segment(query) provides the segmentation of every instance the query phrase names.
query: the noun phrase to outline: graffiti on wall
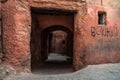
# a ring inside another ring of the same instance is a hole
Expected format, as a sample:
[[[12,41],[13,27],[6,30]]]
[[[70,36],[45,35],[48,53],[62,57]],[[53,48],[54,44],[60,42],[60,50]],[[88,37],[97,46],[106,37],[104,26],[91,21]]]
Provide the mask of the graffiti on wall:
[[[114,37],[118,36],[118,28],[116,27],[91,27],[91,36],[94,37],[98,36],[105,37]]]

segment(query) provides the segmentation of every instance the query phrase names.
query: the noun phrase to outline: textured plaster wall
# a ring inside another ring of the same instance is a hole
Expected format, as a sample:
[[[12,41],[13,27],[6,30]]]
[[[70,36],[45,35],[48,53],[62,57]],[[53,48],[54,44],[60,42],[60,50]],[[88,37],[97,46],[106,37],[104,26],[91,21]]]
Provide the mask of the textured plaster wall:
[[[5,54],[5,62],[6,62],[13,66],[16,70],[21,72],[22,71],[28,72],[32,69],[30,69],[31,65],[31,60],[30,43],[31,25],[31,20],[30,7],[43,8],[52,8],[68,10],[76,10],[77,12],[74,16],[74,43],[73,45],[74,47],[73,52],[74,50],[73,66],[75,70],[80,69],[81,65],[82,67],[84,63],[83,60],[84,60],[83,55],[85,49],[84,45],[84,41],[85,39],[83,35],[84,31],[85,21],[83,21],[84,17],[85,14],[86,16],[86,10],[85,3],[80,3],[68,1],[64,1],[48,0],[11,0],[6,1],[8,2],[2,3],[2,11],[3,29],[3,50]]]
[[[30,43],[30,34],[31,22],[29,21],[31,21],[30,17],[31,19],[29,8],[25,2],[24,3],[20,1],[16,0],[15,1],[13,0],[8,0],[8,1],[2,4],[2,12],[3,34],[3,45],[5,56],[5,62],[9,63],[11,65],[18,71],[29,71],[30,69],[30,45],[29,47]]]
[[[5,54],[5,62],[9,63],[11,65],[18,71],[30,71],[31,58],[30,45],[31,24],[31,20],[30,7],[41,8],[52,8],[76,11],[77,12],[74,16],[74,28],[73,53],[73,68],[76,70],[80,69],[84,64],[107,63],[108,62],[119,62],[120,58],[120,37],[119,32],[120,22],[119,24],[120,18],[120,14],[119,10],[120,6],[119,7],[120,2],[117,0],[112,1],[110,0],[103,0],[101,4],[101,0],[86,0],[87,2],[87,6],[86,8],[86,3],[74,2],[70,1],[66,1],[46,0],[8,0],[7,2],[3,3],[2,4],[2,11],[3,31],[3,51]],[[98,11],[103,11],[107,13],[107,25],[102,26],[98,24]],[[45,23],[44,26],[46,25]]]
[[[102,0],[102,2],[101,4],[101,0],[87,0],[87,11],[88,15],[86,17],[87,24],[86,25],[86,31],[87,31],[85,35],[87,36],[86,39],[86,60],[87,64],[103,63],[112,62],[119,62],[120,60],[120,37],[119,33],[120,27],[120,22],[119,24],[120,18],[120,14],[119,16],[120,10],[119,12],[120,7],[119,4],[120,6],[120,1],[118,0]],[[106,14],[107,20],[107,25],[98,25],[98,11],[106,12],[107,16]]]
[[[51,43],[51,52],[64,55],[67,55],[67,42],[68,44],[67,39],[67,33],[63,31],[57,30],[59,31],[55,31],[51,32],[53,33],[53,35],[50,45]],[[71,46],[72,46],[72,45],[71,44]]]

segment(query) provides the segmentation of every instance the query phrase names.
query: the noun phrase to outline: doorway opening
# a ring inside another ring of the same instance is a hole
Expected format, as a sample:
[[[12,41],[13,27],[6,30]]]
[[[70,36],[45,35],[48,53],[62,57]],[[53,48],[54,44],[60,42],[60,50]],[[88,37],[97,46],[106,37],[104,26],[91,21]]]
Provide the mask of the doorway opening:
[[[41,53],[42,63],[43,63],[41,67],[42,71],[44,69],[50,69],[46,72],[50,71],[51,68],[51,70],[58,69],[56,70],[60,72],[58,73],[63,73],[72,72],[72,68],[73,52],[73,33],[63,26],[56,25],[51,27],[50,27],[46,29],[43,32],[42,30],[41,37]],[[56,73],[57,75],[57,72],[52,71],[52,73]]]
[[[64,12],[57,10],[43,10],[43,9],[38,11],[38,8],[36,12],[35,8],[32,13],[32,20],[31,37],[31,70],[33,73],[44,74],[59,74],[73,72],[73,55],[74,57],[73,50],[73,35],[74,21],[74,17],[73,13],[66,11],[67,12],[63,11]]]

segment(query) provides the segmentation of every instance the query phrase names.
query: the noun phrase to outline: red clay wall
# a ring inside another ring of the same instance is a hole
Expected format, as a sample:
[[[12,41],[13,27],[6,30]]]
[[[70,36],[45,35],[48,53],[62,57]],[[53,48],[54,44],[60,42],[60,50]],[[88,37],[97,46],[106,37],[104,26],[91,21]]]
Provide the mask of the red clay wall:
[[[67,33],[62,31],[55,31],[53,32],[52,45],[52,50],[50,50],[54,53],[62,54],[63,55],[68,55],[66,54],[67,52]],[[71,44],[71,46],[72,46],[72,45]]]
[[[83,3],[64,1],[58,1],[46,0],[47,1],[36,0],[26,0],[27,1],[19,0],[12,1],[14,0],[9,0],[5,3],[2,3],[2,10],[3,30],[3,45],[5,56],[5,62],[6,62],[12,65],[16,70],[21,71],[29,71],[31,66],[30,67],[31,59],[30,44],[31,24],[31,20],[30,7],[45,8],[52,8],[68,10],[74,10],[78,12],[74,15],[74,31],[73,53],[74,57],[73,58],[73,66],[75,70],[79,69],[85,64],[105,63],[110,62],[119,62],[120,60],[120,40],[119,29],[120,25],[119,20],[120,22],[119,8],[119,4],[118,0],[113,1],[105,0],[101,4],[101,0],[87,0],[87,13],[89,14],[86,14],[86,5]],[[99,26],[98,23],[98,11],[105,11],[107,14],[107,25],[105,26]],[[50,24],[44,23],[45,20],[41,20],[42,21],[42,26],[46,27],[50,26]],[[63,23],[62,24],[62,25],[67,26],[72,26],[73,28],[73,25],[69,25],[72,23],[67,23],[67,25]],[[48,19],[51,24],[52,25],[54,24],[49,20],[51,16],[47,16]],[[45,16],[42,16],[42,17],[38,19],[45,19]],[[56,24],[59,20],[60,19],[54,21],[56,21]],[[64,21],[64,17],[62,20]]]
[[[59,30],[55,31],[52,32],[53,35],[51,36],[53,36],[51,41],[52,42],[48,44],[51,44],[50,48],[51,46],[50,51],[50,53],[55,53],[59,54],[66,55],[67,51],[67,33]],[[72,46],[72,45],[71,44],[71,46]]]
[[[4,51],[6,55],[6,61],[16,68],[22,71],[30,70],[30,54],[31,56],[30,47],[30,38],[31,30],[30,32],[31,26],[31,22],[30,7],[43,8],[52,8],[68,10],[74,11],[78,12],[74,14],[74,34],[73,50],[74,54],[73,61],[73,65],[76,70],[78,69],[86,63],[89,64],[101,63],[114,62],[119,62],[120,60],[120,36],[119,31],[120,25],[119,20],[120,22],[119,8],[119,4],[118,0],[111,1],[109,0],[104,0],[101,4],[101,0],[87,0],[87,13],[89,14],[86,14],[86,6],[84,3],[67,1],[63,1],[45,0],[47,1],[41,0],[29,0],[29,2],[20,0],[22,1],[14,0],[16,1],[10,0],[5,3],[3,3],[2,7],[3,27],[3,38],[4,42],[3,43],[4,47]],[[45,16],[41,15],[43,16],[39,16],[38,22],[40,22],[40,26],[44,26],[45,27],[40,27],[41,29],[40,30],[54,24],[54,25],[59,23],[60,24],[64,26],[66,26],[73,27],[73,26],[70,21],[71,19],[63,17],[64,16],[59,17],[59,19],[54,19],[55,22],[51,21],[51,16]],[[107,25],[103,26],[98,25],[98,11],[103,11],[107,13]],[[44,19],[46,19],[50,22],[48,26]],[[52,18],[54,18],[53,15]],[[63,21],[62,22],[62,23],[59,22]]]
[[[87,0],[87,7],[88,11],[87,9],[88,15],[86,17],[87,24],[86,25],[86,34],[85,32],[86,40],[86,60],[87,64],[103,63],[112,62],[120,62],[120,34],[119,36],[120,29],[120,25],[119,20],[120,22],[119,7],[119,1],[116,0],[116,1],[103,0],[102,4],[101,1],[102,0]],[[107,20],[107,24],[105,25],[98,25],[98,11],[105,12],[106,12]]]
[[[74,15],[70,16],[72,15],[64,16],[66,15],[37,15],[37,18],[40,25],[39,26],[41,31],[44,30],[44,29],[54,25],[61,25],[66,27],[72,31],[73,31],[74,25]],[[36,15],[35,14],[35,16],[36,16]]]
[[[30,71],[30,36],[31,30],[30,32],[31,24],[31,18],[29,8],[25,2],[10,0],[6,1],[8,2],[2,3],[2,15],[3,31],[3,45],[5,56],[5,62],[9,63],[11,65],[18,71]]]
[[[29,3],[28,0],[8,0],[7,2],[3,3],[2,4],[2,8],[3,32],[3,47],[5,55],[5,62],[6,62],[13,66],[16,70],[22,72],[20,71],[24,71],[26,72],[32,70],[30,69],[31,65],[31,59],[30,44],[31,24],[31,20],[30,7],[43,8],[52,8],[68,10],[75,11],[76,9],[77,13],[74,16],[74,35],[75,33],[74,40],[75,40],[73,46],[74,44],[74,54],[73,65],[75,70],[79,69],[84,64],[81,59],[80,57],[83,56],[84,46],[84,41],[85,39],[83,37],[83,29],[84,23],[83,18],[86,13],[86,8],[84,3],[81,4],[81,3],[65,1],[54,1],[50,0],[46,1],[36,0],[29,0]]]

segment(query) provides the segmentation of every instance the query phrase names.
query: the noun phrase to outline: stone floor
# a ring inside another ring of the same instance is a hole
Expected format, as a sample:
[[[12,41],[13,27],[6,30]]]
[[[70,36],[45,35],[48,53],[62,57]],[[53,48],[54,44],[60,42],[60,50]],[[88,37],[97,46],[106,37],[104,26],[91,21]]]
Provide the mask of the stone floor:
[[[120,63],[112,64],[105,64],[93,65],[89,65],[86,67],[76,72],[72,72],[72,67],[71,69],[70,65],[67,64],[68,65],[65,65],[66,63],[66,57],[62,56],[59,56],[59,58],[57,58],[57,55],[52,55],[52,57],[50,56],[46,63],[42,68],[38,70],[33,72],[34,73],[21,73],[17,75],[12,75],[5,78],[2,80],[120,80]],[[52,61],[53,61],[53,63],[49,63]],[[54,61],[55,58],[55,61],[58,61],[56,62],[54,62]],[[54,64],[56,64],[57,63],[56,67]],[[53,56],[54,58],[52,58]]]
[[[56,75],[44,75],[34,74],[22,73],[18,75],[14,76],[16,75],[10,76],[4,79],[5,80],[120,80],[120,63],[116,64],[108,64],[94,65],[90,65],[83,69],[73,73],[64,74]]]

